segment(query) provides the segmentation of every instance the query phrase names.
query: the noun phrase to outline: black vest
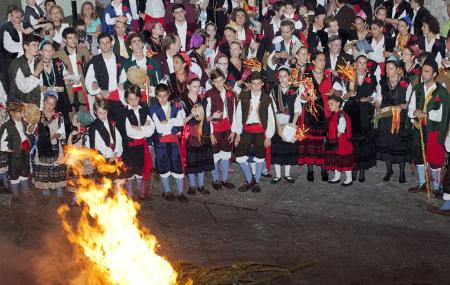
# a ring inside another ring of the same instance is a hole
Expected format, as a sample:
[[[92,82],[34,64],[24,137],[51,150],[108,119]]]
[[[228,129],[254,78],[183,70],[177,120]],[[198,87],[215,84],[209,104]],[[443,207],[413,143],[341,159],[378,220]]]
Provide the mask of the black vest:
[[[287,91],[286,93],[282,93],[281,99],[282,103],[283,106],[280,106],[278,98],[278,95],[281,88],[279,85],[272,90],[271,95],[272,96],[278,111],[280,113],[283,108],[287,108],[289,116],[289,122],[291,123],[294,117],[294,106],[297,96],[297,94],[288,94],[292,91],[291,90],[294,92],[296,91],[290,87]]]
[[[90,147],[91,149],[95,149],[95,131],[98,131],[100,135],[106,146],[110,146],[111,144],[110,136],[108,131],[104,125],[102,121],[97,118],[91,125],[89,128],[89,137]],[[115,128],[108,120],[109,127],[111,132],[111,136],[113,139],[113,143],[115,146],[116,141],[115,134]]]
[[[94,69],[95,77],[97,81],[100,88],[100,89],[105,90],[109,90],[109,76],[105,61],[104,60],[102,54],[101,54],[93,56],[90,63],[91,64],[92,64]],[[119,81],[120,75],[123,68],[123,64],[125,60],[124,58],[119,55],[115,55],[116,59],[117,68],[117,72],[116,79],[118,83]]]

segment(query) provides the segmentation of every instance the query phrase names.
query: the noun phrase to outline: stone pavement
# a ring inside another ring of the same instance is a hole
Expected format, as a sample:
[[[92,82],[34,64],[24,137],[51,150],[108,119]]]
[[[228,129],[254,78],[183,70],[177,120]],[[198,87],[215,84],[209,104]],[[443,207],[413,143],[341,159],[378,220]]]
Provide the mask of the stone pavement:
[[[398,170],[394,168],[395,174],[389,183],[381,183],[385,168],[381,164],[366,174],[366,183],[357,182],[351,187],[344,188],[338,185],[330,185],[320,181],[320,170],[316,169],[316,181],[310,184],[306,180],[306,167],[295,167],[292,176],[298,178],[294,185],[283,181],[274,186],[269,183],[270,179],[263,180],[263,191],[257,194],[249,192],[241,193],[234,191],[213,191],[208,197],[200,194],[190,198],[190,203],[166,202],[158,194],[153,202],[143,202],[138,220],[154,233],[161,244],[159,252],[171,261],[185,261],[207,267],[226,265],[248,261],[275,264],[292,267],[302,262],[317,261],[316,265],[271,284],[450,284],[448,269],[450,262],[450,218],[426,212],[427,200],[424,194],[409,194],[406,189],[414,184],[408,170],[407,184],[399,185],[398,180]],[[59,224],[59,219],[54,213],[57,204],[56,199],[45,206],[29,206],[25,203],[14,203],[10,208],[0,205],[0,238],[13,243],[15,250],[22,248],[29,250],[43,243],[42,237],[56,229],[55,238],[63,239]],[[19,278],[22,284],[33,284],[33,277],[26,278],[23,272],[8,270],[13,281]],[[242,176],[237,165],[233,165],[233,183],[241,184]],[[0,270],[7,263],[0,252]],[[438,205],[439,201],[433,199],[433,204]]]

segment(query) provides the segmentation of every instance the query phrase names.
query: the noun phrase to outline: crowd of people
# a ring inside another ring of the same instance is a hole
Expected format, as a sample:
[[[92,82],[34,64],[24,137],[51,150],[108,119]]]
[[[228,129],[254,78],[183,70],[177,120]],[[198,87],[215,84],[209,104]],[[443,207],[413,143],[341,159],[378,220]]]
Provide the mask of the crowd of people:
[[[261,177],[271,178],[270,184],[296,182],[290,171],[294,165],[307,165],[306,181],[315,181],[314,165],[320,172],[321,180],[347,187],[355,183],[364,183],[366,172],[382,161],[387,166],[383,181],[390,181],[394,172],[394,165],[398,165],[398,183],[406,183],[405,168],[408,163],[416,169],[417,186],[407,190],[414,193],[430,191],[445,202],[435,213],[450,214],[450,186],[444,171],[450,142],[447,138],[450,114],[450,35],[447,22],[443,26],[424,6],[424,0],[390,0],[370,2],[363,0],[272,0],[214,1],[110,0],[84,1],[79,12],[73,7],[73,23],[69,25],[57,0],[27,0],[24,8],[12,6],[7,10],[8,20],[0,27],[0,100],[3,105],[0,134],[0,175],[3,186],[17,196],[20,188],[28,194],[30,182],[45,195],[55,192],[60,196],[67,187],[67,169],[63,163],[64,145],[71,144],[93,148],[110,161],[121,160],[125,167],[121,173],[110,178],[124,186],[129,195],[143,199],[151,197],[150,180],[153,172],[158,174],[166,200],[188,201],[185,189],[189,195],[211,193],[204,182],[206,173],[212,173],[212,187],[215,191],[236,188],[229,178],[230,162],[238,163],[244,178],[237,191],[262,191]],[[175,180],[176,192],[170,190],[170,176]],[[85,168],[86,175],[95,175],[91,169]]]

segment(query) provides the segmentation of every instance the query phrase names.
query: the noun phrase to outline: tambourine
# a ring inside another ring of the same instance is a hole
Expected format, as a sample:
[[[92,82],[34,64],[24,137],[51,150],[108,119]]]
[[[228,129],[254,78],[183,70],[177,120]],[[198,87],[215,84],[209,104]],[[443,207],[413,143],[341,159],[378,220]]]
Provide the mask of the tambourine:
[[[201,104],[195,104],[192,109],[191,112],[193,115],[195,119],[195,120],[200,121],[204,119],[204,110]]]
[[[128,81],[129,81],[133,84],[140,86],[142,86],[146,83],[148,78],[146,70],[141,68],[137,66],[133,66],[128,69],[127,74]]]
[[[287,124],[283,126],[281,130],[281,137],[284,142],[293,143],[296,141],[296,133],[297,129],[288,124]]]
[[[24,119],[29,125],[33,125],[39,122],[41,115],[41,113],[39,108],[37,105],[28,103],[24,103]]]

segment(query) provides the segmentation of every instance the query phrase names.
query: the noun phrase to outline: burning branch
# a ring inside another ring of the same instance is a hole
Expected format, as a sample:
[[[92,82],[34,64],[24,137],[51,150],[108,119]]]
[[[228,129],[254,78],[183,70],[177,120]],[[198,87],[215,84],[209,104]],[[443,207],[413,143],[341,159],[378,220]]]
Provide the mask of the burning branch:
[[[253,72],[255,71],[260,72],[262,69],[262,65],[260,61],[258,59],[254,58],[249,58],[251,59],[245,59],[243,62],[244,66],[248,68]]]

